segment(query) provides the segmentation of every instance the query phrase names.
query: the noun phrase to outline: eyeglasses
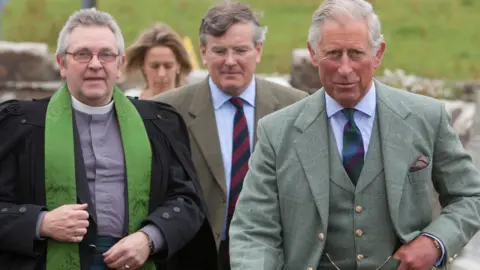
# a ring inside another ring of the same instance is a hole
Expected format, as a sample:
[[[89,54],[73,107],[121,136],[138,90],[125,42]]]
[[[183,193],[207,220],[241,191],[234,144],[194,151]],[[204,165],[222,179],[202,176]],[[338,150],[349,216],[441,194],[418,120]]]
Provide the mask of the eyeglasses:
[[[95,54],[89,51],[83,51],[79,52],[74,52],[76,53],[67,52],[65,54],[72,55],[74,60],[78,62],[85,63],[90,62],[94,55],[97,55],[99,61],[106,63],[112,62],[116,60],[119,55],[112,52],[103,52],[97,53]]]

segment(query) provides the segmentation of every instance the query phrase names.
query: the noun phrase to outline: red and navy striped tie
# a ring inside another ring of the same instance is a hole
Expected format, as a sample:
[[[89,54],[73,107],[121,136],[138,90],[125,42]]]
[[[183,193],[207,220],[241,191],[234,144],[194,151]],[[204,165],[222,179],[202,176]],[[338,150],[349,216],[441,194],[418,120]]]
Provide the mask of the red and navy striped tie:
[[[247,121],[243,109],[243,99],[236,97],[231,97],[230,102],[236,107],[236,112],[234,116],[233,143],[232,152],[231,175],[229,198],[228,219],[230,221],[233,215],[237,201],[243,186],[243,180],[248,170],[248,162],[250,155],[250,141]]]
[[[243,184],[243,180],[248,170],[248,162],[250,155],[250,144],[248,128],[246,118],[243,109],[243,99],[236,97],[231,97],[230,102],[236,107],[236,112],[234,116],[233,131],[233,139],[231,171],[231,175],[227,219],[227,240],[222,242],[220,246],[220,256],[223,260],[222,264],[225,269],[230,269],[229,251],[228,242],[229,244],[228,234],[230,225],[238,198],[242,189]]]

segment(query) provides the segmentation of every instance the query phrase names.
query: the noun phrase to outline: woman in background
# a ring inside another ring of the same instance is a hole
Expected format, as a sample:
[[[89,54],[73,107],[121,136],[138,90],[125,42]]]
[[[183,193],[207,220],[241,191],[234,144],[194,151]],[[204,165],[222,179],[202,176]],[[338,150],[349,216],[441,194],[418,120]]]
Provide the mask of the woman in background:
[[[180,37],[176,32],[167,25],[163,23],[158,23],[145,30],[131,46],[126,51],[126,60],[125,71],[127,76],[139,71],[141,72],[145,81],[145,86],[141,89],[130,89],[125,91],[126,95],[137,96],[141,99],[147,99],[160,93],[180,86],[186,83],[186,78],[191,71],[192,67],[187,50],[186,50]]]

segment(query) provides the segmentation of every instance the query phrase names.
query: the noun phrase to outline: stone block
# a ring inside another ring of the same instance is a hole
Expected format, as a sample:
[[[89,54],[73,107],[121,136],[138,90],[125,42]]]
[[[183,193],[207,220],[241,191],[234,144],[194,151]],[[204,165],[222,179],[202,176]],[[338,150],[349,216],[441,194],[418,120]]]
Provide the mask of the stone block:
[[[292,87],[305,91],[311,94],[315,92],[323,86],[321,82],[318,74],[318,70],[312,65],[311,60],[308,49],[299,49],[301,48],[292,50],[292,60],[290,78],[290,83]]]
[[[42,43],[12,42],[0,41],[0,81],[55,81],[60,79],[59,69],[55,61],[55,57],[48,52],[48,46]]]

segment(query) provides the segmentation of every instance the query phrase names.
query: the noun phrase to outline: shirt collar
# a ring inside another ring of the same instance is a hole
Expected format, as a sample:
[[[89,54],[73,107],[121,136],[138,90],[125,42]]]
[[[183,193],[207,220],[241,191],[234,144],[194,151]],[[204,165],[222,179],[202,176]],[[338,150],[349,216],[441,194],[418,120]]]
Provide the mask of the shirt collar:
[[[76,110],[86,114],[92,115],[96,115],[105,114],[113,110],[113,99],[109,104],[99,107],[93,107],[85,104],[79,101],[72,95],[71,97],[72,99],[72,107]]]
[[[225,102],[229,101],[232,96],[220,90],[215,84],[211,78],[210,76],[208,80],[208,81],[211,92],[213,106],[215,110],[216,110],[222,106]],[[255,100],[256,82],[254,77],[252,80],[245,90],[239,96],[243,101],[247,102],[250,106],[255,107]]]
[[[376,106],[376,90],[375,83],[372,81],[372,85],[367,93],[362,99],[354,108],[359,111],[371,117],[375,114]],[[326,111],[329,118],[334,115],[338,112],[344,109],[344,108],[325,92],[326,106]]]

